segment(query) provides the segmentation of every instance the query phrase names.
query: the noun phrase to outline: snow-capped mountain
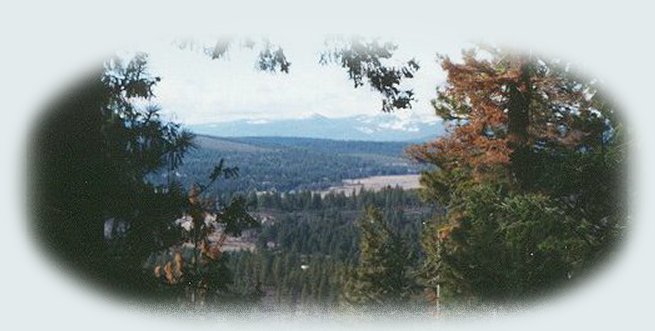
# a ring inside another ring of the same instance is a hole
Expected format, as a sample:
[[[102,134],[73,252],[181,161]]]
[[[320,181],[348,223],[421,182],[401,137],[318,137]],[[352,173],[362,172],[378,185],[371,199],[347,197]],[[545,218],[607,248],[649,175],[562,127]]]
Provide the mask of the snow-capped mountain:
[[[188,128],[195,133],[223,137],[262,137],[267,136],[290,137],[299,137],[344,140],[389,141],[418,141],[427,140],[443,134],[443,123],[435,118],[427,120],[411,114],[404,113],[382,114],[373,115],[358,115],[347,117],[330,118],[316,113],[304,118],[267,120],[261,119],[189,125]]]

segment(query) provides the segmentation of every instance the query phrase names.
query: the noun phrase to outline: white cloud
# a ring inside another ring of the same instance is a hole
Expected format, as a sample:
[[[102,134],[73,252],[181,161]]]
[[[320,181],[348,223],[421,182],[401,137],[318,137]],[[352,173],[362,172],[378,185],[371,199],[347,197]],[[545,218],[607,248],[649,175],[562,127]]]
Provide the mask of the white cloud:
[[[192,124],[243,119],[257,120],[281,118],[296,118],[315,113],[330,117],[340,117],[361,114],[375,114],[380,112],[381,96],[366,85],[355,90],[344,69],[334,65],[324,66],[318,65],[319,53],[322,47],[322,39],[318,36],[316,40],[306,41],[299,40],[279,41],[292,64],[290,74],[260,72],[254,68],[258,51],[231,47],[225,59],[213,60],[201,53],[179,49],[171,43],[151,46],[144,49],[150,56],[151,71],[163,78],[156,89],[157,100],[168,114],[181,122]],[[435,120],[429,100],[433,98],[436,85],[443,81],[443,74],[436,64],[433,50],[439,48],[419,47],[410,44],[404,49],[401,43],[397,56],[405,60],[415,56],[420,62],[422,67],[413,80],[407,83],[407,87],[414,88],[418,101],[411,110],[404,111],[428,120]],[[444,49],[455,49],[451,46]]]

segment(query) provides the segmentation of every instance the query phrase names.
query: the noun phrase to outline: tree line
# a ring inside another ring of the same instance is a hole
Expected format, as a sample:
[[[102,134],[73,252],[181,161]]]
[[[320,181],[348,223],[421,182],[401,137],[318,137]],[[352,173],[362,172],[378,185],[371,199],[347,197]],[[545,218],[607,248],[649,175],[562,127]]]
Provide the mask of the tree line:
[[[373,259],[387,264],[385,272],[397,271],[406,275],[401,292],[414,302],[425,302],[418,294],[416,281],[409,276],[417,271],[421,260],[420,237],[424,219],[437,212],[434,206],[427,205],[421,201],[416,191],[407,191],[397,187],[384,189],[378,192],[364,190],[358,194],[347,196],[343,193],[332,193],[322,196],[318,193],[304,192],[292,194],[271,193],[257,197],[256,201],[248,197],[254,216],[267,218],[258,230],[255,252],[234,252],[229,255],[228,262],[235,274],[235,291],[241,293],[258,294],[262,305],[276,304],[289,309],[304,309],[317,306],[340,308],[352,301],[356,291],[347,287],[356,284],[350,278],[368,268],[374,263],[359,260]],[[380,273],[358,278],[357,284],[379,277],[380,281],[393,283],[399,281],[387,274]],[[387,247],[389,241],[394,243],[384,251],[370,246],[379,245]],[[394,260],[387,259],[388,254],[396,254]]]
[[[161,78],[149,74],[146,55],[140,54],[128,61],[114,59],[72,93],[59,99],[34,133],[31,180],[35,228],[44,246],[50,247],[63,264],[77,267],[86,278],[117,291],[195,305],[241,301],[255,302],[271,295],[279,301],[304,304],[327,302],[352,307],[376,307],[419,302],[453,306],[525,300],[579,280],[608,257],[622,237],[629,217],[626,200],[625,169],[628,140],[618,111],[593,80],[576,75],[565,63],[534,55],[527,56],[484,47],[465,51],[460,62],[442,56],[438,60],[447,76],[433,103],[435,114],[451,124],[445,136],[407,150],[411,158],[432,166],[422,173],[420,194],[394,189],[352,195],[282,194],[219,194],[222,183],[242,174],[242,170],[217,158],[205,167],[205,180],[182,184],[170,175],[164,183],[151,180],[156,173],[177,171],[194,146],[193,135],[176,124],[162,119],[152,91]],[[326,59],[344,66],[357,87],[367,80],[385,95],[384,110],[408,107],[413,96],[398,89],[399,78],[408,79],[418,67],[409,62],[410,71],[386,71],[379,58],[389,58],[394,48],[359,41],[334,50]],[[252,212],[269,212],[276,221],[261,226],[255,252],[228,253],[220,250],[227,236],[238,237],[247,229],[260,227]],[[264,68],[268,60],[288,72],[280,52],[263,53]]]

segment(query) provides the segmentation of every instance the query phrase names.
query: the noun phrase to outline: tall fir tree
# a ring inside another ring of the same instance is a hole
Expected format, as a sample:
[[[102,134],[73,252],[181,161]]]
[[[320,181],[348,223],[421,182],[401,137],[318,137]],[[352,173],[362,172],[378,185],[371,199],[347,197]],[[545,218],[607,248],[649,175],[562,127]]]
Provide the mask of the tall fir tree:
[[[465,51],[461,64],[442,57],[441,64],[447,75],[447,83],[439,89],[434,104],[437,115],[453,123],[448,134],[432,142],[414,147],[408,152],[417,159],[437,166],[435,170],[424,173],[421,179],[424,197],[445,207],[448,213],[426,228],[423,244],[426,255],[422,277],[433,299],[440,286],[445,297],[486,301],[523,298],[552,289],[556,285],[576,278],[608,253],[621,235],[626,215],[623,182],[623,170],[625,147],[621,122],[614,107],[591,80],[582,79],[557,61],[532,55],[523,56],[491,48],[481,53],[477,50]]]
[[[410,275],[409,252],[405,244],[398,235],[391,230],[378,209],[369,206],[364,216],[359,220],[358,225],[360,234],[359,248],[360,252],[357,264],[348,276],[343,287],[342,296],[343,303],[357,307],[383,307],[393,305],[400,305],[408,303],[414,289],[414,282]]]

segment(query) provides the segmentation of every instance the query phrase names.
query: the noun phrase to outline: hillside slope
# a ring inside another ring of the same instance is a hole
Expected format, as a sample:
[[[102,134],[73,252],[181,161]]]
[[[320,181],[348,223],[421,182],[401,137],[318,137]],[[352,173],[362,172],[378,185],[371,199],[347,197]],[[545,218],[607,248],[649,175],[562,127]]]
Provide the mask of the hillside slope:
[[[239,168],[240,177],[219,182],[212,190],[224,192],[277,191],[320,190],[341,184],[343,180],[373,176],[415,174],[422,170],[421,166],[406,158],[403,152],[410,144],[399,142],[340,141],[324,139],[277,137],[221,138],[201,135],[196,137],[195,143],[199,147],[185,157],[183,165],[174,173],[163,172],[151,176],[152,180],[161,183],[166,182],[169,175],[174,176],[184,185],[190,185],[195,182],[205,182],[211,170],[221,159],[225,160],[228,166],[235,166]]]

